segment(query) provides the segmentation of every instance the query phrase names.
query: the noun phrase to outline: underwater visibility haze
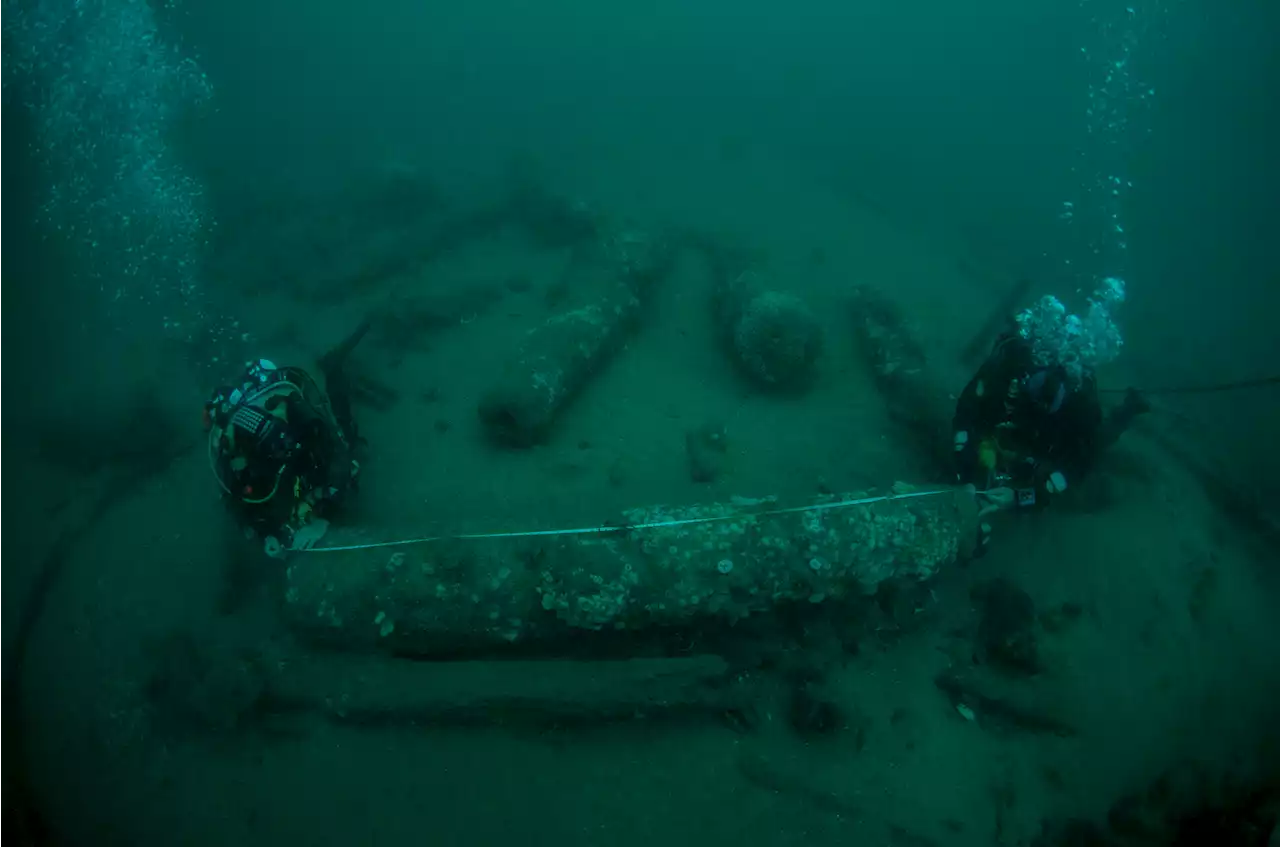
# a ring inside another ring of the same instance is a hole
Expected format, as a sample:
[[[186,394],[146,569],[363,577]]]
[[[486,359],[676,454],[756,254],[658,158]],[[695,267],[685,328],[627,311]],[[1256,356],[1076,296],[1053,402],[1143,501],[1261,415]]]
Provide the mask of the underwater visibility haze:
[[[894,845],[1274,845],[1280,842],[1280,557],[1280,354],[1274,222],[1280,219],[1274,97],[1280,12],[1269,4],[1174,0],[675,2],[300,3],[295,0],[3,0],[4,831],[15,844]]]

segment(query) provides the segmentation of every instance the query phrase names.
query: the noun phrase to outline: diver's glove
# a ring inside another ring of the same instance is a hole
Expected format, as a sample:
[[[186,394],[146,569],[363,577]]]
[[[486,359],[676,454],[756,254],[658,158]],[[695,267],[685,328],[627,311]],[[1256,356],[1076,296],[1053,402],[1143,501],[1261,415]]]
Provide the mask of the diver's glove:
[[[294,532],[291,545],[289,549],[293,551],[301,551],[310,549],[323,538],[327,531],[329,524],[327,520],[320,518],[314,518]]]
[[[983,517],[994,512],[1013,508],[1017,503],[1017,495],[1013,488],[1006,487],[998,487],[975,493],[980,507],[979,517]]]
[[[1060,471],[1053,471],[1044,479],[1044,487],[1046,492],[1051,495],[1061,493],[1067,489],[1068,484],[1066,476]]]
[[[984,555],[990,543],[992,535],[992,526],[982,518],[998,510],[1009,508],[1014,499],[1014,495],[1011,489],[1005,488],[990,489],[985,491],[978,491],[974,485],[970,484],[961,485],[961,491],[974,497],[975,502],[979,509],[978,518],[978,530],[975,546],[972,555],[976,558]]]
[[[266,538],[264,542],[264,552],[272,558],[283,559],[288,552],[293,552],[309,550],[325,536],[329,525],[327,520],[320,518],[314,518],[290,534],[288,548],[283,544],[280,539],[273,535]]]

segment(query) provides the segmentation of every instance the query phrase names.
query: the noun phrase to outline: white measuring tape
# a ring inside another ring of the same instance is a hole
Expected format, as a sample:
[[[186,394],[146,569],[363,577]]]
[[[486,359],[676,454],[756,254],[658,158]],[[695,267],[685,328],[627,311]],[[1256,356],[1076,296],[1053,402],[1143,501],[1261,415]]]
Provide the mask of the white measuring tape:
[[[821,511],[893,500],[900,500],[954,493],[956,489],[950,488],[879,496],[794,507],[769,509],[763,511],[613,526],[474,534],[443,535],[363,544],[306,549],[298,552],[314,553],[337,552],[404,546],[450,540],[470,540],[621,533],[635,530],[652,529],[785,514]]]

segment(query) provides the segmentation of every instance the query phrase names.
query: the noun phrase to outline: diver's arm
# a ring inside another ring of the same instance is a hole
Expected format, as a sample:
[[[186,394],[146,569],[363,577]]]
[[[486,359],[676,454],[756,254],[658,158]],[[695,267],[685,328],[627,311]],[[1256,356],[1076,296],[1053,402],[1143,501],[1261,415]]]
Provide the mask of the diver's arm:
[[[952,426],[957,473],[961,481],[978,485],[986,485],[986,470],[981,467],[979,449],[982,442],[993,435],[1004,416],[1004,401],[1009,381],[1013,378],[1010,359],[1003,353],[1003,346],[999,345],[966,386],[958,400]]]
[[[299,405],[290,399],[286,401],[286,435],[287,453],[277,458],[282,464],[274,494],[268,502],[261,504],[262,511],[259,520],[259,534],[263,538],[265,551],[271,556],[282,556],[286,550],[295,549],[295,538],[313,518],[312,494],[316,472],[311,450],[314,440],[309,429],[309,422],[300,412]]]
[[[1035,475],[1036,493],[1039,503],[1059,495],[1081,481],[1092,469],[1102,448],[1100,437],[1103,418],[1100,404],[1095,391],[1088,390],[1073,397],[1064,411],[1067,417],[1057,442],[1042,461],[1037,464]]]
[[[978,458],[978,447],[983,437],[984,427],[980,428],[983,419],[981,398],[976,391],[981,379],[981,373],[971,380],[962,393],[958,401],[952,425],[954,456],[954,463],[958,480],[963,483],[985,485]]]

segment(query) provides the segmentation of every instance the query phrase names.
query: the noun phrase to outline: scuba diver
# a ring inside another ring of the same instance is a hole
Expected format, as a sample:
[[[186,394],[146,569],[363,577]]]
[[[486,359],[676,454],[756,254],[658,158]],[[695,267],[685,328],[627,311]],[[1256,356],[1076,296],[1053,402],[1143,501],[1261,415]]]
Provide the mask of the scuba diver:
[[[232,512],[249,537],[262,539],[266,554],[276,558],[314,546],[328,530],[328,517],[357,488],[360,466],[354,455],[357,433],[342,368],[343,360],[368,329],[367,323],[320,362],[329,394],[304,370],[294,367],[278,367],[267,358],[250,362],[237,385],[218,388],[205,406],[205,422],[209,432],[209,456],[212,469]]]
[[[993,508],[1025,508],[1042,506],[1085,476],[1099,455],[1118,440],[1134,419],[1151,408],[1138,391],[1129,388],[1121,405],[1104,415],[1094,374],[1097,365],[1115,358],[1121,343],[1106,307],[1123,299],[1122,282],[1108,279],[1107,285],[1095,294],[1087,320],[1075,319],[1052,296],[1018,316],[1018,327],[1001,335],[991,353],[959,397],[953,423],[953,443],[958,481],[976,486]]]

